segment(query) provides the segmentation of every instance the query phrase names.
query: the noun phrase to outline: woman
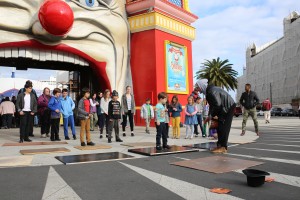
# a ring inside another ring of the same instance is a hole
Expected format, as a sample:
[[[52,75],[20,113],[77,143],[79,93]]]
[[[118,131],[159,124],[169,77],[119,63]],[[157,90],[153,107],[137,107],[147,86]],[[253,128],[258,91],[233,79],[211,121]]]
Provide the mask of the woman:
[[[49,109],[48,108],[48,104],[51,97],[50,94],[50,89],[47,87],[45,87],[43,91],[43,93],[38,99],[38,105],[39,107],[38,112],[40,116],[41,132],[41,138],[44,138],[49,137],[50,129],[50,117],[51,113]]]
[[[100,106],[101,108],[101,112],[103,116],[103,120],[105,120],[106,130],[106,137],[108,137],[109,125],[108,107],[110,100],[111,102],[110,94],[110,90],[106,89],[104,93],[104,97],[101,100]],[[104,136],[100,135],[100,139],[101,138]]]
[[[18,112],[20,116],[20,143],[23,143],[23,141],[32,142],[29,138],[29,133],[33,133],[33,124],[34,116],[37,111],[37,101],[36,97],[32,92],[32,83],[28,82],[26,82],[25,87],[24,85],[25,91],[20,93],[17,98],[16,107]]]
[[[171,103],[169,107],[169,112],[171,113],[173,129],[173,134],[172,138],[175,139],[175,138],[178,139],[180,138],[180,122],[181,120],[180,115],[182,111],[182,105],[179,103],[177,95],[174,95],[172,98]]]
[[[97,108],[97,107],[99,104],[96,100],[97,94],[95,93],[93,93],[92,97],[90,99],[90,114],[92,114],[92,116],[90,120],[90,131],[94,131],[94,129],[98,121]]]
[[[123,131],[123,136],[125,137],[126,135],[125,130],[127,123],[127,117],[129,117],[130,126],[131,130],[131,136],[134,136],[134,126],[133,117],[135,114],[135,102],[133,94],[131,94],[131,88],[132,87],[128,86],[126,88],[126,93],[122,96],[121,100],[121,104],[123,119],[122,127]]]
[[[104,121],[104,116],[101,112],[101,100],[103,97],[103,93],[101,92],[99,92],[97,97],[96,100],[98,103],[97,107],[96,105],[97,109],[98,123],[98,124],[100,132],[100,138],[104,137],[102,136],[104,127],[105,119]]]

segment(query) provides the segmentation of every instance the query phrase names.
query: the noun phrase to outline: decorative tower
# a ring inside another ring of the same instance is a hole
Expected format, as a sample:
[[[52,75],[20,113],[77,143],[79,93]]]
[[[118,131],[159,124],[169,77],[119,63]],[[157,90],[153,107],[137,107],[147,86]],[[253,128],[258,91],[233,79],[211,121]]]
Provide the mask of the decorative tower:
[[[199,18],[190,12],[188,0],[126,0],[126,7],[131,34],[131,69],[137,109],[144,103],[146,98],[150,98],[154,106],[157,102],[157,94],[160,92],[167,92],[170,100],[173,95],[177,94],[180,102],[185,105],[188,95],[192,92],[193,88],[192,41],[195,39],[195,28],[190,25]],[[144,123],[139,118],[139,113],[137,113],[136,124],[140,124]]]

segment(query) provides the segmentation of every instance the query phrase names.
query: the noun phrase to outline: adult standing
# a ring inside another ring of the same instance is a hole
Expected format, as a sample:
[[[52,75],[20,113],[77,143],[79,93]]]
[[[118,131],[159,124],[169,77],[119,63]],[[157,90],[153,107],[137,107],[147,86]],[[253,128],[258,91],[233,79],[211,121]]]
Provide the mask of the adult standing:
[[[28,82],[27,81],[24,87],[26,92],[22,92],[18,95],[16,104],[17,112],[19,112],[20,118],[20,143],[23,143],[23,141],[31,142],[31,141],[28,136],[33,133],[33,124],[34,116],[37,111],[37,99],[35,95],[31,92],[32,90],[32,83]]]
[[[218,137],[217,148],[213,150],[212,149],[212,153],[226,153],[227,149],[228,139],[231,127],[233,117],[234,113],[234,109],[236,105],[233,99],[226,91],[219,87],[212,85],[207,86],[204,82],[200,81],[197,82],[197,83],[201,91],[205,95],[206,95],[207,102],[209,103],[210,107],[210,115],[214,119],[218,120],[219,125],[217,129]]]
[[[96,100],[97,94],[95,93],[93,93],[92,97],[90,99],[90,106],[91,104],[90,112],[92,113],[89,113],[93,115],[92,116],[90,120],[90,130],[93,131],[94,131],[96,125],[98,121],[97,108],[97,107],[99,104]]]
[[[127,122],[127,116],[129,119],[131,132],[131,136],[134,136],[134,126],[133,117],[135,114],[135,102],[133,94],[130,86],[127,86],[126,88],[126,92],[127,93],[123,94],[121,101],[121,106],[123,118],[122,128],[123,132],[123,136],[125,137],[126,135],[125,131]]]
[[[104,93],[104,97],[101,100],[100,106],[101,108],[101,112],[103,115],[103,119],[105,120],[106,132],[106,138],[108,138],[109,128],[109,124],[110,120],[109,122],[108,109],[109,103],[111,100],[110,94],[110,90],[106,89]],[[100,135],[100,138],[102,138],[102,135]]]
[[[99,92],[97,97],[96,100],[98,103],[99,104],[95,107],[97,108],[98,124],[100,132],[100,138],[102,138],[103,137],[103,133],[105,122],[104,114],[101,111],[101,100],[103,97],[103,93],[101,92]]]
[[[28,80],[27,80],[25,84],[25,85],[28,84],[32,86],[31,92],[35,97],[37,102],[37,100],[38,99],[36,91],[33,89],[33,85],[32,81]],[[21,88],[18,93],[18,95],[22,93],[25,93],[26,92],[26,88],[24,87],[25,88]],[[33,128],[32,130],[29,134],[29,136],[34,137],[33,132]],[[34,119],[32,122],[32,127],[34,124]]]
[[[68,132],[68,127],[70,123],[70,126],[72,131],[73,139],[76,140],[76,132],[74,118],[73,110],[75,109],[75,104],[71,97],[68,94],[68,89],[63,89],[62,91],[62,95],[60,100],[61,102],[61,112],[63,117],[63,121],[64,131],[65,140],[70,140]]]
[[[180,137],[180,123],[181,119],[180,115],[182,111],[182,106],[179,102],[177,95],[175,95],[172,97],[171,104],[169,106],[169,112],[171,113],[173,129],[173,139],[179,139]]]
[[[246,125],[249,115],[252,117],[254,123],[256,135],[259,136],[258,127],[257,115],[256,110],[256,106],[259,102],[259,100],[256,93],[255,92],[251,90],[251,84],[247,83],[245,86],[245,91],[242,95],[240,99],[240,104],[244,107],[243,118],[242,127],[242,131],[241,136],[245,135],[246,129]]]
[[[44,87],[43,93],[38,99],[38,108],[39,106],[38,112],[40,116],[41,132],[41,137],[44,138],[49,137],[50,129],[50,118],[51,112],[49,108],[48,109],[48,104],[51,97],[50,94],[50,90],[47,86],[45,89]]]
[[[9,100],[9,97],[6,97],[4,103],[3,101],[0,105],[0,113],[2,117],[2,128],[6,129],[10,129],[12,126],[12,121],[15,111],[15,107],[14,103]]]
[[[262,109],[264,112],[265,123],[268,124],[266,123],[270,123],[271,113],[271,111],[270,111],[272,107],[272,105],[268,97],[265,101],[263,101],[262,105]]]

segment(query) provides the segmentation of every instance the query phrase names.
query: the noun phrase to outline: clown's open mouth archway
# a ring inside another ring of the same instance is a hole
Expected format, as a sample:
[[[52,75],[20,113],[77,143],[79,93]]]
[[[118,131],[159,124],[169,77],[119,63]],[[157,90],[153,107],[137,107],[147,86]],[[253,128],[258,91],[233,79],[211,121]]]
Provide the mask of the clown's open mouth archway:
[[[71,0],[67,1],[61,0],[20,0],[18,1],[0,0],[0,65],[15,67],[19,69],[35,68],[71,71],[76,71],[80,72],[80,87],[89,87],[94,90],[115,89],[123,91],[125,87],[126,77],[129,66],[128,62],[129,52],[128,37],[129,39],[129,29],[125,13],[120,7],[120,1],[114,0],[93,0],[89,1],[81,0]]]

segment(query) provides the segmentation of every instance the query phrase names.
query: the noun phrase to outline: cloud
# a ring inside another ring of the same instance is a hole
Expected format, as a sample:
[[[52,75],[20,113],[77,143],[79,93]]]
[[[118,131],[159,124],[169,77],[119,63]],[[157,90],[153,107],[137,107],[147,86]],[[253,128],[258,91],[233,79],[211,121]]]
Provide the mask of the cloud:
[[[205,59],[210,59],[218,57],[222,59],[228,59],[233,64],[235,69],[241,74],[243,66],[245,65],[245,50],[251,43],[255,42],[259,46],[279,38],[283,36],[283,18],[287,16],[290,12],[295,10],[300,11],[300,1],[290,0],[279,1],[277,0],[267,0],[263,1],[259,0],[212,0],[206,1],[190,0],[190,5],[192,12],[199,16],[199,20],[192,25],[197,28],[197,38],[193,43],[193,61],[194,71],[197,71]]]

